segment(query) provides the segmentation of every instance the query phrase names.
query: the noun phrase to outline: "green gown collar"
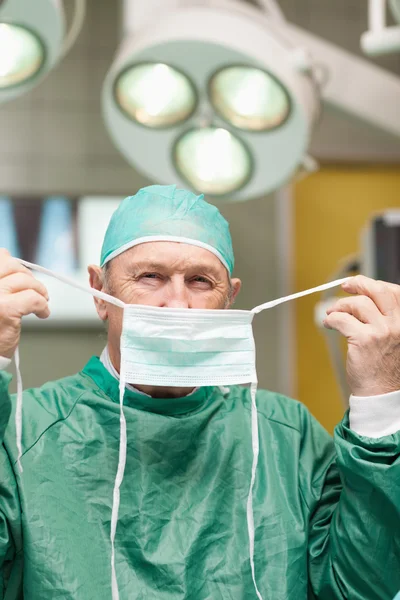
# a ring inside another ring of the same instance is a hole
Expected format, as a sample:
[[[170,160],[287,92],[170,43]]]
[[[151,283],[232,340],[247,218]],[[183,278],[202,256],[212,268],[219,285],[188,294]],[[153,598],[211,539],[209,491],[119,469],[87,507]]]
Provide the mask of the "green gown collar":
[[[126,389],[124,397],[124,404],[144,411],[173,416],[177,416],[186,414],[196,412],[209,402],[216,388],[214,387],[200,387],[192,394],[183,398],[157,399]],[[115,402],[119,404],[119,381],[111,375],[103,365],[98,357],[93,356],[82,370],[83,374],[91,378],[98,387],[110,398]]]

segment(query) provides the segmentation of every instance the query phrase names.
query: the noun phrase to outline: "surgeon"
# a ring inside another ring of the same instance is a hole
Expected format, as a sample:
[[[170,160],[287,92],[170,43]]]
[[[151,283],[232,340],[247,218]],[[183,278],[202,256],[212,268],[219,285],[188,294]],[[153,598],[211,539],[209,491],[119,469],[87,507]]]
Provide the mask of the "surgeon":
[[[342,286],[349,295],[337,301],[327,313],[325,325],[342,333],[348,340],[347,374],[352,393],[350,409],[336,429],[334,441],[301,403],[262,389],[257,394],[260,451],[253,497],[255,541],[254,562],[259,595],[265,600],[392,600],[400,586],[400,287],[358,276]],[[6,370],[21,338],[21,317],[32,313],[43,319],[49,316],[47,289],[5,250],[0,250],[0,429],[2,441],[0,452],[0,598],[7,600],[112,600],[110,569],[110,520],[120,441],[119,380],[122,309],[101,299],[95,299],[98,316],[107,324],[108,342],[100,358],[93,356],[78,374],[24,392],[22,452],[20,473],[13,412],[15,401],[8,391],[10,376]],[[252,458],[249,388],[244,386],[188,388],[128,385],[123,398],[128,440],[125,474],[120,490],[119,518],[115,538],[115,562],[120,600],[256,600],[251,574],[246,514]],[[192,193],[172,186],[151,186],[124,200],[113,216],[105,236],[100,266],[89,266],[90,285],[127,303],[169,308],[229,309],[240,291],[240,280],[233,277],[234,258],[228,224],[214,207]]]

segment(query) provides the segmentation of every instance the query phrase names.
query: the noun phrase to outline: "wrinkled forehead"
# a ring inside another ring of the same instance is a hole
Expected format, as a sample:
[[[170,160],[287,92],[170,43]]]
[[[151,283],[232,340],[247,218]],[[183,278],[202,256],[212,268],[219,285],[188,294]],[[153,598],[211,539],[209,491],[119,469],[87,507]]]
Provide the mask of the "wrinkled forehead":
[[[115,268],[126,269],[130,270],[135,269],[146,269],[146,268],[158,270],[181,271],[183,272],[189,269],[197,269],[210,272],[220,277],[230,277],[226,267],[222,262],[214,253],[202,247],[192,244],[184,242],[158,241],[148,241],[137,245],[128,249],[109,262],[115,263]]]

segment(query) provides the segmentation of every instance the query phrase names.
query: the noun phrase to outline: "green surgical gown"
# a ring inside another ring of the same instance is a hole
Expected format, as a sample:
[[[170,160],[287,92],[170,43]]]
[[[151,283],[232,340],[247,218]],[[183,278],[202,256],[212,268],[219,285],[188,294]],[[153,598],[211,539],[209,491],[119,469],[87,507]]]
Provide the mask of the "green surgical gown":
[[[249,389],[234,385],[227,390],[204,386],[185,399],[156,400],[127,390],[125,397],[128,449],[116,538],[116,568],[121,600],[257,600],[250,572],[246,509],[252,462]],[[400,585],[400,433],[377,439],[363,438],[349,429],[347,415],[337,428],[334,442],[303,405],[274,393],[260,390],[257,395],[259,416],[260,452],[254,495],[256,581],[264,600],[392,600]],[[119,385],[96,358],[92,358],[81,373],[24,393],[22,474],[17,469],[13,402],[8,393],[9,374],[0,373],[0,430],[3,440],[0,456],[0,598],[7,600],[111,600],[110,527],[113,487],[117,468],[119,444]]]

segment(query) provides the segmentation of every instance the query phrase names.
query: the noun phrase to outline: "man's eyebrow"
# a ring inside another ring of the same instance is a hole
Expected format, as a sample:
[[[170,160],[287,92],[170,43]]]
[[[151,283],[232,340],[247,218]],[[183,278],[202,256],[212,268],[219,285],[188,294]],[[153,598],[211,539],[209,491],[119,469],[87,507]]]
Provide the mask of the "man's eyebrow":
[[[169,270],[169,266],[164,263],[160,263],[152,261],[136,261],[130,266],[130,270],[133,272],[140,270],[147,270],[164,271]],[[208,274],[212,275],[217,278],[221,278],[222,273],[218,271],[215,267],[206,263],[194,263],[189,266],[186,270],[193,272],[198,272],[204,274]]]
[[[149,261],[135,261],[135,262],[131,264],[129,268],[133,271],[138,270],[164,270],[168,268],[165,264]]]

